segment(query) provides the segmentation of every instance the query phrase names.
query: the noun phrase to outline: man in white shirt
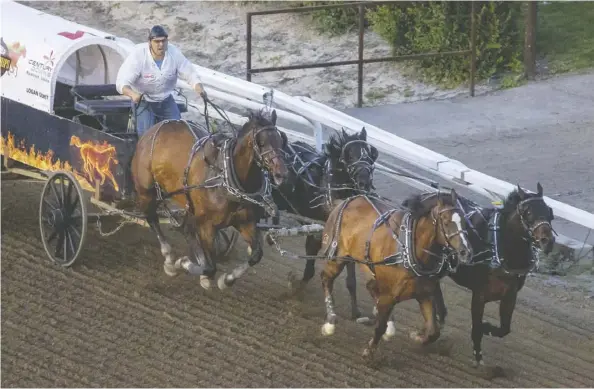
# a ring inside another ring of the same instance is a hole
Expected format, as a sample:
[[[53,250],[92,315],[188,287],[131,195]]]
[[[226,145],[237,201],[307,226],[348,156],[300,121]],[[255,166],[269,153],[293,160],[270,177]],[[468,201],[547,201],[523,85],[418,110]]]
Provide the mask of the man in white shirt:
[[[177,47],[168,43],[168,35],[163,27],[157,25],[151,28],[148,38],[148,44],[144,43],[138,44],[119,69],[116,81],[116,87],[119,93],[130,97],[135,104],[140,103],[137,109],[137,130],[139,137],[147,130],[156,123],[168,119],[181,119],[181,114],[172,94],[177,82],[178,76],[192,86],[197,93],[206,99],[206,95],[199,76],[193,66]]]

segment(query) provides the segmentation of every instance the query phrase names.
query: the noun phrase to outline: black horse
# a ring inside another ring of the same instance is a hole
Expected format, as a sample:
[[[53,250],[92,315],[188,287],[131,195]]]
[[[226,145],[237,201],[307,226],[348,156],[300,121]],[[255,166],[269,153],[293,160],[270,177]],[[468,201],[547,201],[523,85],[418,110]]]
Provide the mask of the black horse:
[[[311,145],[300,141],[288,142],[284,149],[285,164],[289,169],[289,177],[282,187],[273,187],[272,195],[278,209],[323,222],[327,220],[335,202],[362,193],[370,193],[373,189],[373,180],[374,164],[378,157],[378,150],[367,143],[367,134],[364,127],[359,133],[349,134],[343,130],[332,135],[324,145],[322,153],[318,153]],[[315,260],[307,259],[303,277],[300,281],[296,281],[294,275],[290,275],[290,285],[295,293],[301,290],[313,276],[315,272]],[[321,247],[321,239],[313,235],[308,235],[305,243],[306,255],[316,255]],[[355,276],[355,267],[350,265],[347,269],[347,288],[354,288]]]
[[[456,283],[472,291],[472,301],[471,306],[473,351],[476,366],[484,364],[481,348],[482,335],[489,335],[502,338],[511,332],[511,321],[518,293],[524,285],[527,274],[535,270],[538,264],[537,249],[547,254],[552,251],[555,241],[551,223],[554,218],[553,211],[543,200],[543,187],[538,182],[536,194],[524,192],[520,187],[510,193],[501,208],[482,208],[468,199],[458,196],[459,205],[466,215],[468,225],[468,236],[475,255],[470,265],[460,264],[457,270],[449,275]],[[487,322],[483,322],[484,304],[500,300],[500,327]],[[441,290],[438,285],[434,301],[434,306],[441,325],[444,325],[447,311]]]

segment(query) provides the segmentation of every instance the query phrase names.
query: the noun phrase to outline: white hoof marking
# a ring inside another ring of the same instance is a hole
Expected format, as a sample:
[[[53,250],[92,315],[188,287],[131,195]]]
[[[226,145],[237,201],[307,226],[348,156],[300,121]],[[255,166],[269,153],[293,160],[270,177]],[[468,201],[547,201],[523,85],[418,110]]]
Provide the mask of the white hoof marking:
[[[169,263],[166,261],[163,266],[165,274],[171,277],[175,276],[178,274],[177,269],[174,263]]]
[[[163,243],[165,244],[161,244],[161,252],[164,257],[169,257],[171,253],[171,245],[168,243]]]
[[[200,284],[204,289],[209,290],[211,287],[211,281],[207,276],[201,275],[200,278]]]
[[[227,285],[225,282],[225,280],[227,275],[225,274],[223,274],[218,278],[217,283],[217,284],[220,290],[223,290],[229,287]]]
[[[362,324],[366,325],[371,323],[372,321],[372,319],[368,317],[360,317],[355,320],[357,324]]]
[[[390,340],[396,333],[395,325],[393,321],[388,321],[386,330],[383,336],[383,339],[386,341]]]
[[[410,338],[414,341],[418,343],[421,343],[423,340],[419,333],[417,331],[413,331],[411,332],[410,333]]]
[[[329,323],[325,323],[322,327],[322,331],[321,331],[323,336],[330,336],[334,334],[336,325],[334,324]]]

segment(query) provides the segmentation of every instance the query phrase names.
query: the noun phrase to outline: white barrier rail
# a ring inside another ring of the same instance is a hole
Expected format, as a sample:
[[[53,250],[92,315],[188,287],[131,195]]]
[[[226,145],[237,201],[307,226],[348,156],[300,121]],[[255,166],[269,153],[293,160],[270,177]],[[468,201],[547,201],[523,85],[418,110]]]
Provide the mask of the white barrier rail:
[[[358,132],[363,126],[367,130],[369,142],[379,149],[382,154],[391,156],[455,184],[460,185],[491,199],[503,199],[517,186],[471,169],[460,162],[399,137],[382,129],[352,117],[307,97],[294,97],[277,90],[273,90],[278,117],[294,123],[313,131],[313,137],[298,136],[304,140],[320,146],[321,136],[321,125],[337,130],[344,129]],[[217,99],[249,109],[258,109],[262,107],[263,95],[271,89],[194,64],[200,75],[209,95]],[[547,197],[545,197],[548,204],[554,209],[555,215],[561,218],[594,230],[594,214]],[[408,184],[419,188],[428,189],[432,187],[411,179],[397,175],[395,171],[383,166],[381,172]],[[130,40],[122,41],[118,40],[121,46],[129,50],[131,46]],[[297,132],[284,129],[295,138]],[[188,88],[185,83],[180,82],[180,86]]]
[[[295,114],[303,117],[313,124],[317,122],[325,126],[338,130],[344,128],[348,130],[359,131],[362,127],[366,128],[370,143],[379,149],[382,154],[389,155],[454,183],[462,186],[491,199],[502,199],[517,186],[469,168],[462,163],[406,140],[370,124],[352,117],[307,97],[293,97],[274,89],[274,100],[277,105]],[[213,88],[225,93],[216,95],[226,101],[237,101],[234,96],[239,96],[254,102],[261,101],[264,93],[268,92],[271,88],[266,88],[238,78],[195,65],[200,74],[209,94]],[[545,196],[546,201],[553,208],[556,216],[594,230],[594,214],[588,212]],[[408,179],[405,183],[410,184],[412,180]],[[404,177],[399,177],[404,181]]]

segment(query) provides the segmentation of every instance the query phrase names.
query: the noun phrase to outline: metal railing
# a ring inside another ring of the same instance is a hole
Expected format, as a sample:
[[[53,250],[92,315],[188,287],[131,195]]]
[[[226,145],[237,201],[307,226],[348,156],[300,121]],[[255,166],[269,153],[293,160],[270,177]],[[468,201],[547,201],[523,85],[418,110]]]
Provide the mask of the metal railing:
[[[361,108],[363,101],[363,64],[386,62],[394,62],[455,55],[470,55],[470,95],[475,96],[476,60],[476,21],[475,2],[471,2],[471,18],[470,47],[466,50],[435,52],[365,59],[363,55],[365,18],[364,11],[366,6],[375,6],[394,2],[374,2],[359,2],[328,5],[256,11],[246,13],[247,20],[246,71],[246,80],[251,82],[252,74],[277,71],[318,68],[349,65],[358,65],[358,91],[357,106]],[[252,20],[254,16],[288,13],[299,13],[338,8],[346,8],[348,7],[357,7],[359,12],[358,25],[359,29],[358,52],[358,59],[354,60],[308,63],[295,65],[257,68],[252,68]]]

